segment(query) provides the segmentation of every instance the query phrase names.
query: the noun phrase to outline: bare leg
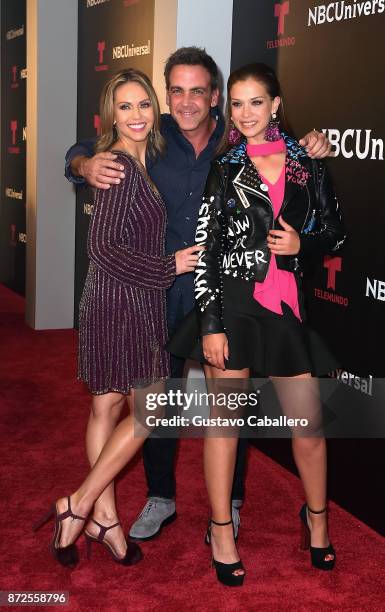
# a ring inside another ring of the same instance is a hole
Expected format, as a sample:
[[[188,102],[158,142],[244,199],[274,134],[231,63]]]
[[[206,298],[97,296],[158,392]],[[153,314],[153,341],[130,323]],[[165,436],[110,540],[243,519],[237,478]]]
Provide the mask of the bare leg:
[[[211,517],[218,522],[228,522],[231,518],[231,494],[234,474],[238,437],[229,437],[223,438],[206,436],[204,443],[204,470],[208,494],[212,512]],[[224,526],[218,526],[211,524],[213,558],[223,563],[234,563],[240,559],[235,544],[232,525]],[[249,379],[249,370],[230,370],[222,371],[213,367],[205,366],[205,373],[206,379],[221,378]],[[243,574],[245,570],[235,570],[234,575]]]
[[[126,397],[117,393],[109,393],[101,395],[94,395],[92,399],[92,405],[89,418],[86,437],[86,445],[88,458],[91,468],[95,464],[104,446],[114,430],[116,426],[122,410],[126,402]],[[101,494],[95,503],[93,513],[93,519],[105,526],[113,525],[119,521],[116,505],[114,482],[111,482]],[[126,539],[121,524],[106,533],[105,537],[112,545],[118,556],[124,557],[127,549]],[[90,520],[86,526],[87,532],[96,537],[99,532],[99,527]]]
[[[307,417],[314,435],[308,438],[304,433],[296,436],[294,431],[292,441],[293,455],[301,478],[308,506],[314,510],[322,510],[326,505],[326,487],[327,461],[326,442],[321,430],[321,409],[319,395],[318,381],[309,374],[305,374],[290,378],[272,378],[272,379],[284,413],[289,417]],[[311,529],[311,541],[313,547],[326,547],[329,543],[327,527],[327,513],[315,514],[309,513],[308,522]]]
[[[74,513],[81,516],[87,516],[98,498],[119,472],[130,460],[142,445],[150,431],[142,428],[139,436],[134,414],[131,413],[121,421],[114,430],[107,441],[88,475],[81,485],[71,496],[71,505]],[[62,530],[60,542],[60,546],[66,546],[74,541],[83,527],[83,522],[67,519],[62,522]],[[67,498],[60,498],[57,502],[58,512],[64,512],[67,508]],[[151,385],[151,392],[163,392],[164,384]],[[142,399],[145,394],[141,394]]]

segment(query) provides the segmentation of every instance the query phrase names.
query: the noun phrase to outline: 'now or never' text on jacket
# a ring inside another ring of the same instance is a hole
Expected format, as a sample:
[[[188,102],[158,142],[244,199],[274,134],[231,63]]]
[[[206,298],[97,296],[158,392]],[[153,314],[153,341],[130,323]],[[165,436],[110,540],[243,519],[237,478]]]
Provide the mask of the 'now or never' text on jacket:
[[[198,265],[195,271],[195,297],[200,318],[202,335],[224,332],[221,318],[222,288],[222,275],[226,274],[252,281],[262,282],[267,275],[271,254],[266,242],[270,229],[283,229],[274,217],[273,207],[268,194],[268,189],[246,152],[246,144],[242,142],[212,163],[199,213],[195,243],[205,246],[205,251],[201,252]],[[283,135],[287,146],[285,191],[280,216],[299,233],[301,246],[297,256],[276,255],[277,268],[293,272],[301,272],[304,261],[311,255],[333,253],[340,249],[346,238],[339,206],[325,162],[311,159],[293,138]]]

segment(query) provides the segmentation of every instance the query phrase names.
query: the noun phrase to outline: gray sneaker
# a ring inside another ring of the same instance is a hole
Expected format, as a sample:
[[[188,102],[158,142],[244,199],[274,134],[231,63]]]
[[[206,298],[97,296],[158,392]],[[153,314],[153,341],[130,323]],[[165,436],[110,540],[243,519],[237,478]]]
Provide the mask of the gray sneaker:
[[[232,500],[232,518],[234,530],[234,538],[236,541],[238,537],[238,533],[241,522],[240,517],[240,509],[242,505],[243,501],[241,500]]]
[[[159,534],[162,528],[176,519],[177,515],[175,509],[175,501],[172,499],[157,497],[149,497],[147,502],[137,519],[133,524],[129,532],[129,537],[136,540],[150,540]]]

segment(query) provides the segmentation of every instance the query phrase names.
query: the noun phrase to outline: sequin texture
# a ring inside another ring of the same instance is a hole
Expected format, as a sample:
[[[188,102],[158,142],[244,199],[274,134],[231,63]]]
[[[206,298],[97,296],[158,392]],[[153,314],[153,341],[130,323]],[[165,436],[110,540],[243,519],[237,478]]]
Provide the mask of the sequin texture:
[[[165,256],[165,237],[166,215],[165,205],[158,194],[154,192],[147,180],[131,157],[120,153],[116,161],[123,165],[126,177],[119,185],[114,185],[108,190],[97,190],[88,236],[88,252],[90,263],[80,305],[79,328],[79,354],[78,377],[87,383],[92,393],[98,394],[114,391],[126,393],[133,387],[138,387],[166,378],[169,374],[169,357],[164,348],[167,337],[165,291],[172,283],[175,277],[175,256]]]

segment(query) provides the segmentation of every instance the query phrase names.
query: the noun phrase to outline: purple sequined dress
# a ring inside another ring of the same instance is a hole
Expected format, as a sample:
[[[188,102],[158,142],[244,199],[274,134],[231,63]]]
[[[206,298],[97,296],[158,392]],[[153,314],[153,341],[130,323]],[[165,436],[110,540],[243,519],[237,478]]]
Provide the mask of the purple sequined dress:
[[[156,194],[134,160],[124,153],[119,153],[117,161],[124,166],[125,180],[107,190],[97,189],[88,237],[88,253],[91,260],[80,304],[79,333],[79,378],[86,382],[92,393],[100,394],[112,391],[127,393],[131,388],[143,386],[167,377],[169,373],[168,354],[164,348],[167,337],[165,291],[173,282],[175,275],[175,256],[165,256],[165,236],[166,214],[165,206],[160,196]]]

